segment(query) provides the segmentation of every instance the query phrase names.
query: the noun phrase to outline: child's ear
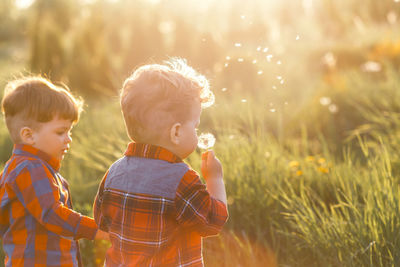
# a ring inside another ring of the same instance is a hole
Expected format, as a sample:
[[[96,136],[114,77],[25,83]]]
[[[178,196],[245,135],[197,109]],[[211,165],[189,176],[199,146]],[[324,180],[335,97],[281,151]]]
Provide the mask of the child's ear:
[[[33,131],[30,127],[26,127],[21,128],[20,133],[20,137],[23,143],[26,144],[32,145],[34,144],[34,140]]]
[[[181,130],[181,124],[179,123],[174,123],[170,130],[170,140],[173,144],[178,145],[180,140]]]

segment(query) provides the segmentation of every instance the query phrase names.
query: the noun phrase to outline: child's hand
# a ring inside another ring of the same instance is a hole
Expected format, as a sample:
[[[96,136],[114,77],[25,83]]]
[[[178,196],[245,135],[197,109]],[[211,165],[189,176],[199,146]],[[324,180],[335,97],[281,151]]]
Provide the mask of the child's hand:
[[[201,171],[206,182],[210,180],[217,179],[222,179],[223,177],[223,171],[222,166],[219,160],[216,158],[213,150],[208,150],[210,151],[207,151],[202,154],[202,158]]]
[[[99,229],[98,230],[95,236],[96,241],[97,240],[101,239],[102,240],[109,240],[109,235],[108,233],[103,231]]]

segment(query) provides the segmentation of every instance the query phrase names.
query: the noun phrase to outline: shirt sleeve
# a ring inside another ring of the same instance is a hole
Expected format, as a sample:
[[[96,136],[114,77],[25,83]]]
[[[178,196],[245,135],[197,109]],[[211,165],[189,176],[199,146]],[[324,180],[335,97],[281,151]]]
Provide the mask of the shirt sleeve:
[[[107,171],[102,180],[99,187],[93,206],[94,217],[95,221],[101,230],[108,232],[109,230],[108,224],[106,218],[102,212],[102,204],[104,191],[104,187],[106,179],[108,175],[108,171]]]
[[[14,191],[15,195],[29,213],[41,224],[48,230],[56,234],[67,237],[72,237],[75,239],[85,238],[93,240],[97,231],[97,225],[93,219],[74,211],[63,204],[60,200],[60,189],[57,182],[48,168],[40,162],[32,161],[26,164],[17,175],[14,180],[9,183],[10,188]]]
[[[223,202],[211,197],[204,184],[200,180],[199,176],[194,170],[190,170],[185,173],[179,184],[176,192],[175,203],[177,214],[176,218],[179,224],[185,227],[191,228],[202,236],[218,235],[228,218],[228,214],[226,205]]]

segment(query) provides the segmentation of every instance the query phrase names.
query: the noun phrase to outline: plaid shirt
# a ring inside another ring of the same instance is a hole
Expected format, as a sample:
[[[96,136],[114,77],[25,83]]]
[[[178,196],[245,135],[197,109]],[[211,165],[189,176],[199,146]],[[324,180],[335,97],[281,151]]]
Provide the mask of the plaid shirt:
[[[167,150],[160,147],[146,144],[130,143],[124,157],[114,163],[107,172],[100,185],[94,204],[94,217],[100,228],[109,233],[112,246],[107,252],[105,266],[203,266],[203,262],[201,250],[202,244],[202,237],[218,234],[228,217],[226,204],[211,197],[196,172],[192,170],[179,158]]]
[[[82,215],[72,210],[72,204],[67,182],[58,172],[61,163],[47,154],[27,145],[15,145],[12,156],[5,166],[0,178],[0,237],[2,238],[5,255],[5,266],[76,266],[80,265],[79,247],[76,239],[83,238],[93,239],[97,231],[97,226],[93,219]]]

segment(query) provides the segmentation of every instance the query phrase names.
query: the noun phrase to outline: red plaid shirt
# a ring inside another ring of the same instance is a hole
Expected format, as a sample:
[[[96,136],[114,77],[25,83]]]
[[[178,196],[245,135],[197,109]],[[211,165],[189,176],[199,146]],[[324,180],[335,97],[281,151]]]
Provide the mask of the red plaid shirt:
[[[67,181],[58,173],[60,162],[46,154],[28,145],[15,145],[12,156],[5,166],[0,178],[0,235],[2,239],[6,266],[80,266],[79,247],[76,239],[82,238],[93,239],[97,230],[97,226],[93,219],[82,215],[72,210],[72,204]]]
[[[202,245],[202,237],[219,234],[228,217],[226,204],[211,197],[196,172],[192,170],[176,156],[167,150],[157,146],[144,144],[130,143],[124,157],[114,163],[107,172],[100,185],[94,204],[94,217],[100,228],[109,233],[112,246],[107,252],[105,266],[203,266],[201,249]]]

